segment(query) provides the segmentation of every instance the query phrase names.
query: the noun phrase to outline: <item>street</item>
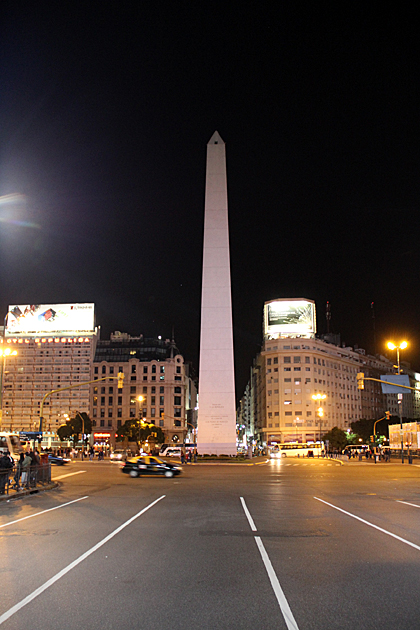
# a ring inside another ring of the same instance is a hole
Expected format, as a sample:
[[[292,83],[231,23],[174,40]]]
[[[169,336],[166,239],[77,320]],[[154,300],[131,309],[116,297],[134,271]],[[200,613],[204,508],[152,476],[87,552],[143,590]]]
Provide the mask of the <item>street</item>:
[[[54,468],[52,477],[60,481],[60,488],[0,504],[1,576],[0,623],[5,630],[45,627],[115,629],[225,629],[283,628],[304,630],[321,629],[419,629],[420,606],[417,596],[420,586],[420,467],[397,464],[379,464],[289,458],[256,465],[208,464],[184,465],[180,478],[132,478],[121,473],[118,463],[85,461]]]

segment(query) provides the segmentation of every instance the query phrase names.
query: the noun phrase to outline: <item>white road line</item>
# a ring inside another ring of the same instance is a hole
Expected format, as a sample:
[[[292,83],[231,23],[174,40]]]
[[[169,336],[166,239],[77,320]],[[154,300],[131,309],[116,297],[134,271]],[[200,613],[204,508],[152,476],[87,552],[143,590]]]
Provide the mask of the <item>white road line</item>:
[[[240,497],[240,500],[246,516],[247,518],[252,531],[257,531],[257,529],[250,513],[246,505],[245,501],[243,497]]]
[[[85,496],[78,499],[62,504],[59,505],[52,508],[47,509],[40,512],[29,515],[13,521],[0,525],[0,529],[8,526],[33,517],[38,516],[51,511],[59,509],[66,506],[74,503],[88,498],[88,496]]]
[[[299,630],[295,619],[285,596],[264,546],[259,536],[254,537],[262,558],[270,580],[272,587],[283,615],[288,630]]]
[[[78,471],[62,475],[52,478],[52,482],[53,481],[60,479],[83,473],[84,473],[88,472],[86,471],[80,470],[82,471]]]
[[[167,496],[163,495],[154,501],[124,523],[95,545],[63,569],[37,589],[30,594],[18,603],[12,607],[0,616],[0,625],[2,624],[22,608],[28,604],[41,594],[61,578],[105,544],[111,539],[157,503]]]
[[[272,564],[261,539],[259,536],[254,536],[255,541],[259,550],[272,586],[275,595],[279,605],[288,630],[299,630],[297,624],[275,572],[273,568]],[[241,502],[252,531],[257,531],[257,529],[243,497],[240,497]]]
[[[355,519],[363,523],[404,543],[420,551],[420,546],[417,545],[391,532],[369,522],[364,519],[344,510],[317,497],[313,498]]]
[[[411,506],[418,508],[420,508],[420,506],[418,505],[403,501],[399,500],[395,501],[397,502]]]

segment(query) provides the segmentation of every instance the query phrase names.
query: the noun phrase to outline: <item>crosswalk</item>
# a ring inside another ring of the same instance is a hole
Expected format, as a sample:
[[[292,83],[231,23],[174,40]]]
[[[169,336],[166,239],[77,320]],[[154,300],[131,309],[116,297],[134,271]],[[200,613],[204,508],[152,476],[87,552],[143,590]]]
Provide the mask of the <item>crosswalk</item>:
[[[319,463],[283,463],[284,466],[309,466],[314,467],[312,466],[322,467],[324,466],[329,467],[333,466],[337,467],[341,467],[341,464],[335,463],[331,463],[321,462]]]

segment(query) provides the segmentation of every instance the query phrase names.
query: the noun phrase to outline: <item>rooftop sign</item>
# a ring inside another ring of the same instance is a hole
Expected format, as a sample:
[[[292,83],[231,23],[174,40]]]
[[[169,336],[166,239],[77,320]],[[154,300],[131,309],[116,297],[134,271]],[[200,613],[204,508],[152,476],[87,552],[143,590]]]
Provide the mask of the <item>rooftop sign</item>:
[[[10,336],[19,335],[36,336],[41,334],[90,332],[94,332],[94,303],[59,304],[50,304],[24,305],[10,305],[6,319],[5,335]]]

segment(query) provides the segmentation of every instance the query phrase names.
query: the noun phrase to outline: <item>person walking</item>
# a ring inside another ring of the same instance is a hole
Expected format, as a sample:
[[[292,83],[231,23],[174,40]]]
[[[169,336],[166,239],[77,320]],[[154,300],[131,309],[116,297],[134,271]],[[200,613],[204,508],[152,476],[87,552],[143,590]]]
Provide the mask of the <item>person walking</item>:
[[[19,459],[16,463],[16,470],[14,478],[15,487],[16,491],[20,489],[20,479],[22,472],[22,465],[25,457],[23,452],[21,452],[19,458]]]
[[[22,488],[30,486],[29,485],[29,479],[30,469],[32,464],[32,460],[30,456],[29,452],[26,452],[25,456],[21,465],[22,473],[21,481],[22,487]]]

